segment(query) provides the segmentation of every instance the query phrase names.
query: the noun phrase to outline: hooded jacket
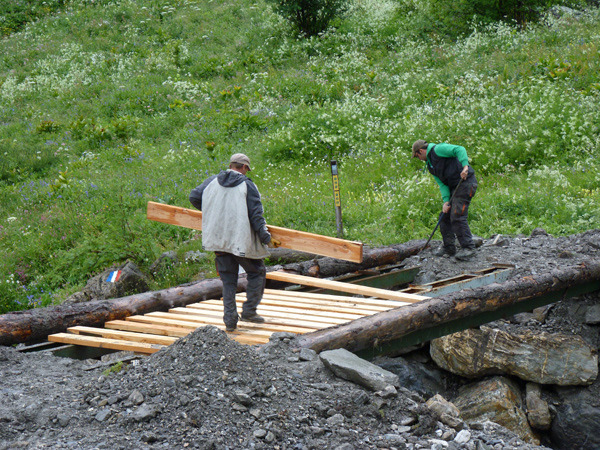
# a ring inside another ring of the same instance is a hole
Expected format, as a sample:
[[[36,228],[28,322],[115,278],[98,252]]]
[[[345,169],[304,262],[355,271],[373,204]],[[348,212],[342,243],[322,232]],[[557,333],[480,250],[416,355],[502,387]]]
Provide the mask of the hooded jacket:
[[[267,229],[265,220],[263,216],[263,208],[259,191],[251,179],[236,171],[228,169],[210,177],[199,186],[192,190],[189,198],[192,205],[203,212],[202,219],[202,232],[203,248],[208,251],[225,252],[252,259],[260,259],[269,256],[266,245],[270,242],[271,236]]]

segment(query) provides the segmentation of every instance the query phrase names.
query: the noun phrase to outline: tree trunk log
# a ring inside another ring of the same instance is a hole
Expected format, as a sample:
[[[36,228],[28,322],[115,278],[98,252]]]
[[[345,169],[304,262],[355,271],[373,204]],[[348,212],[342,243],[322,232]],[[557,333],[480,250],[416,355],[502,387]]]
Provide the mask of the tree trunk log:
[[[8,313],[0,316],[0,345],[12,345],[18,343],[32,342],[44,339],[50,334],[66,331],[68,327],[80,325],[87,326],[102,326],[106,321],[122,319],[131,315],[140,315],[155,311],[165,311],[171,308],[184,306],[211,298],[219,298],[222,294],[222,284],[219,278],[215,278],[188,285],[108,300],[99,300],[69,305],[62,305]],[[353,263],[329,257],[283,266],[286,271],[305,275],[315,273],[322,277],[330,277],[395,262],[417,253],[426,241],[422,240],[393,246],[366,250],[362,263]],[[238,285],[238,291],[246,291],[246,278],[241,276]]]
[[[376,347],[403,337],[413,332],[464,318],[483,312],[491,311],[532,298],[561,291],[580,284],[600,281],[600,260],[589,260],[578,265],[555,270],[549,273],[510,280],[501,284],[497,283],[475,289],[468,289],[451,293],[355,320],[348,323],[298,336],[294,344],[299,347],[310,348],[318,352],[340,348],[355,352]]]
[[[417,254],[426,242],[426,240],[417,240],[401,244],[378,248],[368,249],[363,249],[363,263],[354,263],[333,258],[327,257],[296,263],[286,265],[282,268],[287,272],[308,276],[324,278],[331,277],[367,269],[383,265],[392,264],[411,256]]]
[[[122,319],[132,315],[141,315],[155,311],[165,311],[171,308],[184,306],[211,298],[219,298],[222,294],[222,283],[219,278],[204,280],[194,284],[128,296],[110,300],[101,300],[14,312],[0,315],[0,345],[10,345],[18,343],[31,342],[44,339],[50,334],[66,331],[68,327],[80,325],[89,326],[102,326],[106,321]],[[246,280],[243,276],[238,283],[238,290],[243,291],[246,287]]]

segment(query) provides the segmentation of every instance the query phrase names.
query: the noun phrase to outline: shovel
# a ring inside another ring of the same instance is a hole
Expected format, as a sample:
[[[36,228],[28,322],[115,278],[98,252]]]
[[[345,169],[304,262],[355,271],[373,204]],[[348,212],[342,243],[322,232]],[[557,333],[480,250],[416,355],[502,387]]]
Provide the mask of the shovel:
[[[440,214],[439,219],[434,229],[426,243],[419,251],[417,254],[418,255],[427,247],[436,231],[440,224],[445,213],[442,211]],[[450,206],[451,204],[455,194],[460,186],[463,180],[462,178],[461,178],[457,186],[453,192],[451,197],[449,201]]]

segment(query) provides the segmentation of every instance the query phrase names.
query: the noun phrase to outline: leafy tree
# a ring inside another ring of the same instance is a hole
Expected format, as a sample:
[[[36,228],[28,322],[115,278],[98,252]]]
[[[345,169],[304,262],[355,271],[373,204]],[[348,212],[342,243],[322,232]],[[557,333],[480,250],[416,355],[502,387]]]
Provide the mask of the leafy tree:
[[[347,10],[348,6],[347,0],[266,0],[273,5],[275,12],[290,22],[295,29],[306,37],[317,35],[328,28],[332,20],[340,16]]]

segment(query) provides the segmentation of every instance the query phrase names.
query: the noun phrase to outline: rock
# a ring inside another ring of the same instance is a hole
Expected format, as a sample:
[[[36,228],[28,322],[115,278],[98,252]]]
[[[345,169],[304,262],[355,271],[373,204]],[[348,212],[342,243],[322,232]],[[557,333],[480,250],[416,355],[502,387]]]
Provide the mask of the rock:
[[[534,383],[526,383],[526,401],[528,421],[532,428],[542,430],[549,430],[552,420],[547,402],[542,399],[542,394],[541,387]]]
[[[596,450],[600,449],[600,381],[596,380],[592,386],[585,388],[558,388],[557,393],[560,400],[550,432],[551,442],[556,450]]]
[[[352,353],[344,349],[337,349],[320,352],[319,356],[324,365],[330,369],[333,373],[339,377],[356,383],[373,391],[379,391],[383,390],[389,385],[398,386],[398,378],[396,375],[360,358]]]
[[[156,407],[149,405],[145,403],[137,408],[131,415],[131,419],[136,422],[146,422],[153,418],[158,414],[158,410]]]
[[[541,236],[549,236],[547,232],[542,228],[535,228],[531,233],[530,237],[531,236],[533,238]]]
[[[442,396],[440,394],[436,394],[435,396],[431,398],[426,402],[426,406],[431,410],[435,412],[439,417],[445,414],[454,417],[460,417],[460,410],[452,403],[448,401]]]
[[[186,263],[191,262],[201,262],[204,260],[209,258],[209,255],[200,251],[196,250],[197,251],[190,251],[186,252],[184,256],[184,260]]]
[[[421,363],[414,361],[409,361],[403,357],[389,358],[380,357],[373,360],[373,363],[386,370],[398,376],[400,385],[412,391],[415,391],[427,397],[433,396],[436,393],[444,390],[443,374],[440,370],[432,369]]]
[[[298,355],[300,360],[303,361],[312,361],[316,359],[317,358],[317,354],[314,350],[307,348],[301,348]]]
[[[169,251],[163,253],[157,260],[153,262],[149,268],[150,274],[154,275],[160,271],[163,271],[169,268],[173,265],[178,263],[179,261],[176,251]]]
[[[147,292],[149,289],[148,281],[146,277],[133,262],[128,262],[123,265],[109,269],[90,279],[87,283],[83,291],[73,294],[63,302],[67,304],[83,302],[93,300],[100,300],[117,298],[138,293]],[[118,280],[114,282],[107,281],[110,274],[121,269],[121,273]]]
[[[455,436],[454,441],[458,444],[465,444],[470,441],[471,437],[471,433],[467,430],[462,430]]]
[[[495,237],[487,241],[484,245],[486,246],[490,246],[507,247],[510,245],[510,241],[508,237],[501,235],[496,235]]]
[[[589,325],[596,325],[600,324],[600,304],[590,306],[586,311],[585,314],[584,323],[585,323]]]
[[[132,404],[137,406],[143,403],[144,402],[144,398],[140,391],[136,389],[129,395],[128,399]]]
[[[482,326],[481,329],[470,329],[433,340],[430,347],[431,356],[438,366],[456,374],[470,378],[495,374],[508,374],[540,384],[575,385],[591,384],[598,374],[598,357],[594,350],[579,336],[526,331],[519,334],[513,334],[497,329]]]
[[[512,431],[525,441],[538,445],[539,443],[528,424],[525,413],[522,409],[520,389],[514,382],[504,377],[493,377],[493,378],[462,387],[453,402],[459,409],[462,417],[468,424],[476,422],[492,421],[501,425]]]

